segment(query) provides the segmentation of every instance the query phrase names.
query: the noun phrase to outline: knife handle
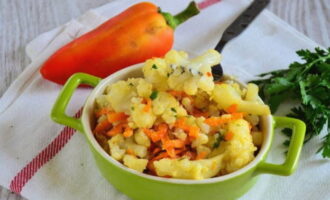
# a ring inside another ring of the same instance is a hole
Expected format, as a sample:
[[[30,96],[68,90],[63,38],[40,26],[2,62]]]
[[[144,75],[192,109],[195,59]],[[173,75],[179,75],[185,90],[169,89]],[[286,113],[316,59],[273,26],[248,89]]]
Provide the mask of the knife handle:
[[[269,4],[270,0],[254,0],[248,8],[242,13],[239,16],[224,32],[221,39],[217,45],[216,44],[215,50],[221,52],[224,47],[229,41],[237,36],[246,29],[249,25],[264,8]]]

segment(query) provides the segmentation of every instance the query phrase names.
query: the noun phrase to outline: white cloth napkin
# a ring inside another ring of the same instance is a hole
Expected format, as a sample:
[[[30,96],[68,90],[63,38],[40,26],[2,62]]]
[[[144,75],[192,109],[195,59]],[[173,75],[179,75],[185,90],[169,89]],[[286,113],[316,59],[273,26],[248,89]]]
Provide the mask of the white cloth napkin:
[[[50,119],[49,114],[55,100],[62,86],[43,80],[38,71],[41,64],[57,49],[78,36],[91,29],[138,1],[129,0],[113,1],[113,2],[87,12],[79,18],[53,30],[42,34],[28,44],[26,51],[32,62],[10,87],[0,100],[0,184],[17,192],[29,199],[41,200],[76,199],[86,200],[95,199],[101,200],[105,199],[124,200],[129,199],[112,187],[100,174],[82,134],[75,133],[67,129],[63,130],[63,126],[56,124]],[[318,45],[295,30],[265,9],[245,32],[226,46],[223,52],[223,60],[222,64],[226,73],[235,75],[242,80],[250,79],[254,75],[264,72],[281,68],[286,68],[291,61],[299,60],[295,53],[297,49],[307,48],[312,49]],[[298,170],[294,175],[287,177],[282,177],[270,175],[262,175],[254,188],[241,198],[248,200],[308,199],[328,199],[330,195],[329,185],[330,175],[330,163],[314,153],[318,150],[319,140],[314,139],[304,148]],[[225,28],[247,7],[250,1],[244,0],[223,0],[205,9],[197,16],[178,27],[175,33],[175,49],[185,50],[194,55],[198,55],[206,50],[215,46]],[[77,89],[66,113],[73,115],[82,106],[86,96],[90,93],[90,89]],[[173,1],[152,0],[164,10],[176,13],[182,9],[188,4],[189,0]],[[281,143],[283,139],[281,135],[276,135],[272,150],[269,154],[269,161],[278,162],[284,159],[283,150]],[[211,3],[217,0],[206,0]]]

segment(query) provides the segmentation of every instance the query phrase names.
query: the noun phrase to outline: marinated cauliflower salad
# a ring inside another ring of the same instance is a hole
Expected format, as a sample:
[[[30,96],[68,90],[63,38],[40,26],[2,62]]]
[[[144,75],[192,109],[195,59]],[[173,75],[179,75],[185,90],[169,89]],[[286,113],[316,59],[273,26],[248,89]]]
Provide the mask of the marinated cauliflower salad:
[[[96,99],[95,111],[96,123],[93,133],[96,139],[105,151],[115,159],[129,168],[148,174],[162,177],[184,179],[204,179],[227,174],[235,171],[245,166],[253,160],[262,143],[263,137],[259,124],[260,116],[270,114],[269,107],[261,102],[258,97],[258,86],[249,83],[245,89],[233,80],[226,78],[218,82],[214,82],[211,71],[211,67],[219,63],[221,58],[220,54],[214,50],[209,50],[200,56],[189,60],[187,52],[171,50],[164,58],[155,58],[147,60],[142,67],[144,77],[121,80],[107,86],[103,94]]]

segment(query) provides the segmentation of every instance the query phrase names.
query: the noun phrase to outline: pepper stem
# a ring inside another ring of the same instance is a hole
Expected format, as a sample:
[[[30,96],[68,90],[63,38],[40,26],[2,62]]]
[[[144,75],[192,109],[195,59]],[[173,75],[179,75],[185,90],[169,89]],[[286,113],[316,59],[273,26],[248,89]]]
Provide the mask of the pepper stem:
[[[187,20],[192,17],[196,15],[200,12],[198,8],[196,3],[193,0],[187,7],[186,9],[174,16],[171,14],[166,12],[162,12],[159,8],[159,13],[163,15],[168,25],[174,29],[179,25]]]

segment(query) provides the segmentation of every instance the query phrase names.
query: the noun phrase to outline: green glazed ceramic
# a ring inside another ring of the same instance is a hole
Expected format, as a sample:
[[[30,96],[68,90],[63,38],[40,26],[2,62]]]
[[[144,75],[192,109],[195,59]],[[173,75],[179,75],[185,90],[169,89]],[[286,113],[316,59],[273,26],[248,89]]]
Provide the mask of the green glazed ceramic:
[[[262,117],[261,122],[261,126],[264,136],[263,144],[258,154],[254,160],[246,166],[241,169],[230,174],[219,177],[202,180],[190,180],[172,179],[152,176],[135,171],[126,167],[107,154],[100,146],[95,139],[92,133],[92,128],[94,124],[93,112],[95,103],[95,98],[103,93],[108,84],[130,77],[142,77],[141,68],[143,64],[137,64],[117,72],[103,80],[99,78],[86,74],[80,73],[75,74],[67,81],[54,105],[51,114],[52,119],[57,122],[76,129],[84,134],[95,159],[97,165],[103,175],[114,187],[134,200],[229,200],[236,199],[246,193],[255,183],[259,174],[270,174],[287,176],[293,173],[297,165],[304,139],[306,125],[301,121],[294,118],[266,116]],[[267,154],[272,142],[275,127],[286,127],[293,130],[293,135],[284,164],[273,164],[265,161]],[[70,117],[65,114],[65,110],[74,91],[81,84],[87,84],[96,87],[87,99],[80,120]]]

